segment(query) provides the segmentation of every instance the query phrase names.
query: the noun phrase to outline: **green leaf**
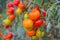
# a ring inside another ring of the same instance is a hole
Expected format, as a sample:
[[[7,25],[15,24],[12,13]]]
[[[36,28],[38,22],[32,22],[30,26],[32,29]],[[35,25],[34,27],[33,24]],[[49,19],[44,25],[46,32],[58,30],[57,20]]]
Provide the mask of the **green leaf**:
[[[0,39],[1,40],[2,40],[1,36]]]
[[[42,5],[43,1],[44,0],[32,0],[33,3],[38,5]]]

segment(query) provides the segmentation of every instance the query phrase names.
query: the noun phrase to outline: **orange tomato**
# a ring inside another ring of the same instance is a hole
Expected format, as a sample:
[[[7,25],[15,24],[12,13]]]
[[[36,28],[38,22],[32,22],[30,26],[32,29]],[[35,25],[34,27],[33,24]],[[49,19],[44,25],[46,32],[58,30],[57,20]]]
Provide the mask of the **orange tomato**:
[[[31,37],[35,35],[35,31],[33,30],[29,31],[26,31],[26,35],[30,37]]]
[[[30,27],[30,30],[33,26],[33,21],[30,19],[24,19],[23,22],[24,29],[25,28],[29,29]]]
[[[37,10],[31,10],[33,11],[29,13],[29,18],[35,21],[35,20],[39,19],[41,15],[39,11]]]
[[[18,7],[22,9],[24,8],[24,4],[23,3],[19,3]]]

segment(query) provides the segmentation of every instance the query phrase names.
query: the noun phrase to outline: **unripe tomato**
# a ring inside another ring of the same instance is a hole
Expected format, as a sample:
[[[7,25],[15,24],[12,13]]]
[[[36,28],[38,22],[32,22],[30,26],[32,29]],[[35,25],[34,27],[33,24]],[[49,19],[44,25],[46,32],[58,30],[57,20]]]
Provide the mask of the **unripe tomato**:
[[[40,29],[37,29],[36,33],[36,37],[40,38],[41,37],[41,33]]]
[[[35,36],[31,36],[33,37],[30,39],[34,40],[38,40],[40,39]]]
[[[35,21],[34,26],[34,28],[37,28],[41,26],[44,22],[43,18],[42,20],[39,20]]]
[[[42,32],[42,37],[46,36],[45,35],[45,32]]]
[[[21,9],[25,8],[24,7],[24,4],[23,3],[19,3],[18,7]]]
[[[23,28],[27,31],[29,31],[33,29],[32,27],[30,28]]]
[[[9,27],[9,25],[4,25],[4,28],[8,29]]]
[[[42,12],[44,17],[46,17],[46,11],[44,11]]]
[[[26,35],[30,37],[31,37],[35,35],[35,31],[33,30],[29,31],[26,31]]]
[[[10,7],[7,11],[8,14],[14,14],[14,8],[12,7]]]
[[[9,2],[7,5],[8,8],[13,7],[14,7],[12,2]]]
[[[3,20],[3,24],[6,25],[10,25],[11,23],[12,22],[8,19],[4,19],[6,20]]]
[[[14,35],[10,32],[8,32],[7,36],[10,40],[13,36]]]
[[[19,2],[19,0],[14,0],[14,5],[17,6],[18,6]]]
[[[15,19],[15,15],[13,14],[14,15],[10,15],[9,14],[8,19],[12,21]]]
[[[22,9],[18,8],[16,11],[16,14],[20,15],[21,13],[22,15]]]
[[[35,21],[35,20],[39,19],[41,15],[39,11],[37,10],[35,10],[29,13],[29,18]]]
[[[24,14],[24,19],[27,19],[28,18],[28,14]]]
[[[24,28],[28,29],[33,27],[33,21],[30,19],[25,19],[24,18],[23,23]]]

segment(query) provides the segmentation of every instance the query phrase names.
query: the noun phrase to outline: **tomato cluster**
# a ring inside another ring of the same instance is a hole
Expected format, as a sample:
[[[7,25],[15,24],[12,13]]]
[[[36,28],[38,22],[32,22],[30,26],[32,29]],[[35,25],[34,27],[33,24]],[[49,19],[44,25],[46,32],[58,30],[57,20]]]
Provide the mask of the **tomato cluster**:
[[[14,0],[13,2],[9,2],[7,5],[7,12],[6,10],[7,17],[4,21],[3,19],[3,24],[4,28],[8,29],[8,27],[9,29],[11,24],[15,19],[16,17],[17,19],[16,14],[18,15],[22,14],[24,8],[24,4],[21,2],[19,1],[21,0]],[[10,32],[6,35],[3,35],[3,40],[11,40],[13,36],[12,32]],[[0,19],[2,17],[0,14]],[[16,11],[14,8],[16,8],[17,7]]]
[[[34,39],[38,40],[38,38],[42,37],[40,36],[44,37],[45,33],[44,31],[41,32],[40,28],[43,27],[41,26],[45,24],[45,19],[44,19],[46,17],[46,12],[44,11],[40,12],[42,11],[40,11],[38,6],[36,6],[36,7],[32,9],[29,13],[24,15],[23,25],[26,31],[26,35],[33,38],[32,39],[32,40],[36,40]],[[44,18],[41,18],[43,15]],[[42,14],[42,15],[41,16],[41,14]]]
[[[31,39],[34,40],[38,40],[41,36],[44,37],[45,36],[45,32],[43,31],[41,31],[40,27],[41,29],[42,25],[46,26],[45,21],[44,17],[45,19],[46,15],[46,11],[43,11],[41,12],[40,8],[37,6],[35,7],[27,14],[28,13],[24,14],[24,19],[22,23],[23,23],[24,28],[26,31],[26,35],[33,38]],[[14,0],[12,4],[12,2],[9,2],[7,5],[7,11],[6,15],[7,13],[7,18],[4,20],[3,21],[4,28],[8,29],[10,26],[13,20],[14,21],[16,17],[16,15],[19,15],[23,13],[23,8],[24,10],[25,6],[22,2],[19,1],[21,0]],[[8,36],[4,35],[3,38],[3,40],[11,40],[13,36],[14,35],[10,32],[6,35]],[[17,7],[17,9],[16,10],[13,8]],[[40,18],[43,16],[44,18]],[[0,17],[1,19],[1,14]]]
[[[13,36],[14,35],[10,32],[8,32],[7,35],[2,35],[3,39],[4,40],[11,40]]]

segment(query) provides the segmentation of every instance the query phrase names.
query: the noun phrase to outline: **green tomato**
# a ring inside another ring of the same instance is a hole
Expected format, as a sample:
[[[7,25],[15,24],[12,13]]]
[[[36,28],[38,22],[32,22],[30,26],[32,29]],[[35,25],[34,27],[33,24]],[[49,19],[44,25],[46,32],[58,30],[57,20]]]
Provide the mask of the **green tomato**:
[[[27,19],[28,18],[28,14],[24,14],[24,19]]]

